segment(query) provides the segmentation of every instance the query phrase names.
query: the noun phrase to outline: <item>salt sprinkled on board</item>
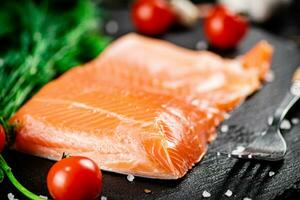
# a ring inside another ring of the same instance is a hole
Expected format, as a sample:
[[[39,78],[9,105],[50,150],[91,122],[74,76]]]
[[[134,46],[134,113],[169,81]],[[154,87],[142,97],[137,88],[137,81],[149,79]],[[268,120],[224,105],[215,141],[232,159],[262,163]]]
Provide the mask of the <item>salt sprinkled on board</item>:
[[[105,196],[101,196],[101,200],[107,200],[107,197]]]
[[[130,183],[131,182],[133,181],[135,177],[133,175],[129,174],[127,175],[127,179]]]
[[[274,72],[270,70],[266,75],[265,80],[268,82],[273,82],[275,78]]]
[[[270,171],[269,174],[270,178],[271,177],[275,175],[275,172],[274,171]]]
[[[206,42],[202,40],[201,40],[197,42],[195,46],[196,49],[199,50],[203,50],[207,49],[208,46]]]
[[[17,199],[16,199],[12,193],[8,193],[7,198],[8,196],[8,200],[19,200]]]
[[[280,129],[288,130],[291,129],[291,124],[288,120],[284,119],[281,123],[280,125]]]
[[[269,116],[268,119],[268,125],[271,125],[273,121],[273,117],[271,116]]]
[[[227,197],[231,197],[233,193],[231,190],[227,190],[225,194]]]
[[[208,198],[212,196],[211,195],[208,191],[204,190],[202,194],[202,195],[204,198]]]
[[[220,156],[222,154],[219,152],[217,152],[217,156]]]
[[[243,200],[252,200],[252,199],[248,197],[244,197]]]
[[[114,34],[118,32],[119,28],[119,26],[117,22],[113,20],[111,20],[107,22],[105,26],[105,28],[106,32],[110,34]]]
[[[250,160],[252,158],[252,154],[249,154],[248,157]]]
[[[299,119],[297,118],[292,118],[291,120],[292,124],[296,125],[297,124],[299,123]]]
[[[261,136],[264,136],[266,133],[266,131],[262,131],[264,132],[261,132]]]
[[[228,125],[222,125],[221,128],[221,132],[225,133],[228,132],[229,128]]]

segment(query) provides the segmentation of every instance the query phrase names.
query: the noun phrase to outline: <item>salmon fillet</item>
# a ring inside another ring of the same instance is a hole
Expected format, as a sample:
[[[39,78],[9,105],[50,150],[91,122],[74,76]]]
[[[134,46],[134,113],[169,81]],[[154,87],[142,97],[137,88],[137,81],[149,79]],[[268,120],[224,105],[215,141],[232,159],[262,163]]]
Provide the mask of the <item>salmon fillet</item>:
[[[117,40],[112,44],[96,59],[82,66],[73,68],[59,78],[49,83],[45,86],[14,115],[10,122],[16,126],[16,138],[13,148],[19,151],[54,160],[60,160],[63,154],[87,156],[95,161],[103,170],[151,178],[166,179],[177,179],[184,176],[188,170],[203,157],[206,151],[208,142],[215,138],[216,132],[216,127],[223,119],[224,114],[238,105],[249,95],[261,87],[261,83],[269,69],[272,55],[272,47],[265,41],[260,42],[246,54],[235,59],[225,59],[213,53],[206,51],[192,51],[161,40],[148,38],[134,34],[129,34]]]

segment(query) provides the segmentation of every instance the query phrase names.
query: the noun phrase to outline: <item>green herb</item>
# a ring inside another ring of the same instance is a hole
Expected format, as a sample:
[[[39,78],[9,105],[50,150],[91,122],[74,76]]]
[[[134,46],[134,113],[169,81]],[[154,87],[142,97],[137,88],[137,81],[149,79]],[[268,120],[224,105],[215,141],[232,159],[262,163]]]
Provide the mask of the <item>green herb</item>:
[[[0,41],[4,43],[0,48],[0,115],[5,121],[4,127],[8,126],[8,121],[21,105],[33,94],[45,84],[58,75],[64,72],[70,68],[91,59],[101,52],[109,42],[109,39],[99,34],[97,30],[101,22],[97,7],[90,1],[78,1],[69,8],[57,10],[57,6],[66,6],[56,1],[53,3],[35,3],[31,1],[22,0],[17,2],[11,1],[5,1],[0,9],[0,31]]]
[[[67,0],[52,0],[48,1],[34,0],[21,0],[17,1],[3,0],[0,7],[0,112],[0,126],[3,126],[9,138],[13,138],[13,127],[9,124],[9,120],[18,109],[36,92],[44,85],[51,80],[72,67],[85,62],[97,56],[109,43],[110,39],[100,34],[99,29],[102,17],[98,7],[92,1],[84,0],[73,1]],[[43,199],[32,193],[22,186],[16,179],[2,156],[0,154],[0,181],[3,179],[5,174],[15,187],[27,197],[31,199]]]

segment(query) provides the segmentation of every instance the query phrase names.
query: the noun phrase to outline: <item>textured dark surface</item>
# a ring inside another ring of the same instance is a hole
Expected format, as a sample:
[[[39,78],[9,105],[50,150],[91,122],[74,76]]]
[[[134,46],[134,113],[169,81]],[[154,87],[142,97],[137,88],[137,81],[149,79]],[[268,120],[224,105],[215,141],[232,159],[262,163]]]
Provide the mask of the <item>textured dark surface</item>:
[[[231,127],[227,133],[219,133],[218,137],[209,147],[208,153],[201,162],[192,169],[183,179],[175,181],[165,181],[135,178],[133,182],[128,182],[126,176],[110,173],[104,173],[103,191],[102,195],[110,199],[202,199],[202,193],[205,189],[213,195],[208,199],[242,199],[248,197],[261,200],[282,199],[296,199],[300,194],[299,186],[300,176],[300,124],[295,126],[284,134],[288,147],[288,152],[284,161],[275,163],[239,160],[222,156],[216,156],[217,151],[226,151],[235,142],[253,138],[258,131],[264,130],[268,116],[272,113],[280,102],[289,87],[289,82],[294,69],[300,64],[300,51],[292,42],[270,35],[253,27],[247,37],[237,50],[221,53],[227,56],[234,56],[245,52],[259,40],[264,39],[270,42],[276,48],[272,66],[275,74],[274,82],[268,83],[258,92],[253,95],[231,114],[231,118],[223,122]],[[8,150],[5,155],[17,178],[29,189],[39,194],[48,195],[45,181],[47,173],[53,162],[43,159],[25,155]],[[179,45],[193,49],[198,40],[204,39],[200,24],[190,30],[174,30],[163,37]],[[128,19],[127,11],[118,11],[110,14],[119,22],[120,29],[116,36],[129,32],[133,30]],[[0,199],[6,199],[10,191],[19,199],[24,199],[6,180],[0,186]],[[299,106],[291,112],[289,117],[300,117]],[[234,194],[229,198],[224,195],[229,188]],[[144,188],[152,190],[151,194],[144,194]],[[268,171],[275,171],[274,177],[269,177]]]

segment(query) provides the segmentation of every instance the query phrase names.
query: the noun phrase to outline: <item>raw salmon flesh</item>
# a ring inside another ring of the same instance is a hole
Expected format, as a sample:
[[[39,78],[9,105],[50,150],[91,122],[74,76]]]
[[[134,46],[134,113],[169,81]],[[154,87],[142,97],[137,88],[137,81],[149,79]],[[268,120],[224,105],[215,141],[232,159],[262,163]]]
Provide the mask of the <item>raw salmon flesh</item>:
[[[184,176],[193,165],[201,160],[207,150],[207,143],[216,137],[216,126],[224,119],[224,114],[237,106],[249,95],[261,87],[262,82],[269,69],[272,55],[272,47],[265,41],[258,42],[249,52],[235,59],[225,59],[213,53],[206,51],[195,51],[176,46],[168,42],[156,39],[152,39],[132,33],[124,36],[114,42],[96,59],[82,66],[76,67],[45,86],[17,112],[10,122],[16,126],[16,138],[13,148],[19,151],[53,160],[60,160],[63,154],[87,156],[95,161],[103,170],[151,178],[166,179],[177,179]]]

